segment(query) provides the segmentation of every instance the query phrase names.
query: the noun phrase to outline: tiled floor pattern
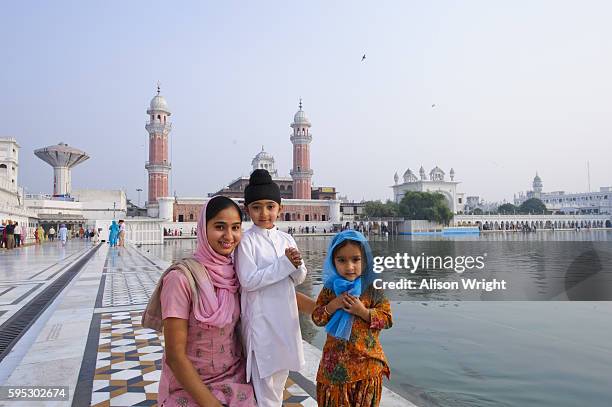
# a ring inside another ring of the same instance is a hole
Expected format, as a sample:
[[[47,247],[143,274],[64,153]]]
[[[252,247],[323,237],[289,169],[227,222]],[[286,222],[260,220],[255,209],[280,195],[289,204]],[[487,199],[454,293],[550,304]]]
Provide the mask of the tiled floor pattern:
[[[127,247],[122,247],[109,248],[107,260],[105,264],[105,268],[114,269],[118,269],[123,271],[127,271],[131,268],[139,269],[143,267],[151,267],[156,268],[158,266],[148,259],[134,247],[128,245]]]
[[[93,382],[91,405],[96,407],[119,406],[155,406],[160,376],[164,342],[162,337],[153,330],[142,328],[141,323],[142,311],[126,311],[124,312],[105,313],[101,315],[100,335],[98,343],[96,370]],[[284,406],[316,406],[316,402],[297,384],[289,378],[286,385]]]
[[[110,273],[106,273],[105,278],[104,296],[101,305],[104,307],[132,305],[146,304],[156,285],[163,271],[155,270],[156,271],[144,272]]]
[[[146,259],[133,248],[128,247],[124,248],[111,248],[106,261],[104,271],[104,292],[102,301],[100,306],[108,307],[146,304],[156,285],[163,271],[161,267],[151,264],[147,264]]]

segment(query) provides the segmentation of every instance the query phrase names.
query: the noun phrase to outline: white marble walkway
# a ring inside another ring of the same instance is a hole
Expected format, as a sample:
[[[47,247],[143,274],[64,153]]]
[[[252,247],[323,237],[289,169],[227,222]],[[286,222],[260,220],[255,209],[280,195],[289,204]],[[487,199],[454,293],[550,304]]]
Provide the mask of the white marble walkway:
[[[134,247],[112,249],[103,244],[69,284],[55,299],[0,364],[0,386],[22,386],[53,385],[69,387],[69,401],[21,402],[0,401],[0,406],[105,406],[126,405],[155,406],[163,337],[140,327],[140,315],[162,271],[167,267],[168,263]],[[69,242],[66,248],[53,244],[0,253],[0,325],[91,249],[91,245],[78,240]],[[315,406],[313,388],[321,351],[305,342],[307,366],[302,372],[292,374],[286,388],[286,406]],[[385,388],[381,406],[414,406],[411,403]]]

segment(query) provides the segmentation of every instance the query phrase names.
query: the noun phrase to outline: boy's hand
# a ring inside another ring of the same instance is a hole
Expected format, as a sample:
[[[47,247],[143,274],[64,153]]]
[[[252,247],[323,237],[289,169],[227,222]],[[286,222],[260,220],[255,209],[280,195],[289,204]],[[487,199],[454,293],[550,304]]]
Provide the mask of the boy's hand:
[[[343,297],[342,296],[343,300],[344,310],[351,314],[355,315],[361,318],[366,321],[370,320],[369,310],[367,309],[358,297],[349,294]]]
[[[292,264],[297,268],[302,264],[302,258],[300,253],[298,249],[294,248],[288,248],[285,250],[285,254]]]

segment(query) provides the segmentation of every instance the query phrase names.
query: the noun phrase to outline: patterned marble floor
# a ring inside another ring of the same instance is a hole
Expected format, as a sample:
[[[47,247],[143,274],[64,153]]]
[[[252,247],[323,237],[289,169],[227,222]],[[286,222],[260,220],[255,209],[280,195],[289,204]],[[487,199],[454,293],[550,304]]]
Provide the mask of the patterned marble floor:
[[[144,256],[135,249],[130,247],[124,248],[111,248],[106,261],[103,273],[104,294],[101,303],[97,306],[108,307],[146,304],[155,287],[164,269],[158,265],[150,263]]]
[[[99,336],[97,347],[96,366],[91,395],[91,406],[99,407],[122,406],[157,406],[158,382],[160,378],[164,339],[153,330],[142,328],[141,323],[142,311],[124,311],[122,312],[104,313],[100,315]],[[290,378],[286,385],[284,406],[316,406],[315,400],[301,387]]]

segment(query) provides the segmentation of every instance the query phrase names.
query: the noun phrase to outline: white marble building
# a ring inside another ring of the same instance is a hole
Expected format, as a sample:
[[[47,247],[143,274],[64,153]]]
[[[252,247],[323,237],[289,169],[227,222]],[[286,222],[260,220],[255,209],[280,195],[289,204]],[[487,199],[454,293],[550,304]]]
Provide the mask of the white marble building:
[[[41,220],[56,220],[60,222],[64,220],[68,221],[72,220],[76,221],[81,220],[85,223],[90,221],[120,219],[127,217],[127,201],[125,192],[120,190],[74,190],[70,199],[55,199],[52,196],[43,194],[28,194],[25,201],[28,208],[36,213]]]
[[[449,174],[451,180],[446,180],[445,172],[436,165],[427,176],[423,167],[420,168],[418,177],[409,168],[404,172],[401,184],[398,173],[394,174],[393,199],[398,204],[404,196],[406,192],[410,191],[423,192],[438,192],[443,194],[446,198],[450,210],[455,214],[463,212],[464,206],[464,193],[457,192],[457,186],[459,182],[454,180],[455,176],[454,169],[451,168]]]
[[[514,195],[514,204],[518,206],[527,200],[533,198],[538,198],[546,205],[547,209],[568,214],[612,214],[612,187],[600,187],[600,191],[594,192],[568,193],[564,191],[543,192],[543,185],[542,180],[536,172],[532,185],[532,190],[518,193]]]
[[[19,153],[20,146],[14,138],[0,138],[0,206],[19,206],[23,191],[19,188],[18,183]]]
[[[468,214],[473,212],[474,210],[479,209],[484,213],[491,212],[496,212],[498,207],[502,205],[507,203],[505,200],[501,202],[492,202],[486,201],[478,196],[467,196],[465,199],[464,214]]]
[[[252,170],[260,169],[264,169],[268,171],[273,178],[278,177],[278,172],[275,166],[275,161],[274,157],[270,154],[264,151],[263,145],[261,151],[253,158],[252,163]]]
[[[24,201],[24,193],[23,188],[19,186],[18,178],[19,170],[19,151],[20,147],[15,138],[0,138],[0,221],[9,221],[18,222],[21,226],[27,228],[25,233],[22,233],[22,241],[25,243],[30,241],[33,235],[32,232],[36,224],[36,214],[25,206]]]

